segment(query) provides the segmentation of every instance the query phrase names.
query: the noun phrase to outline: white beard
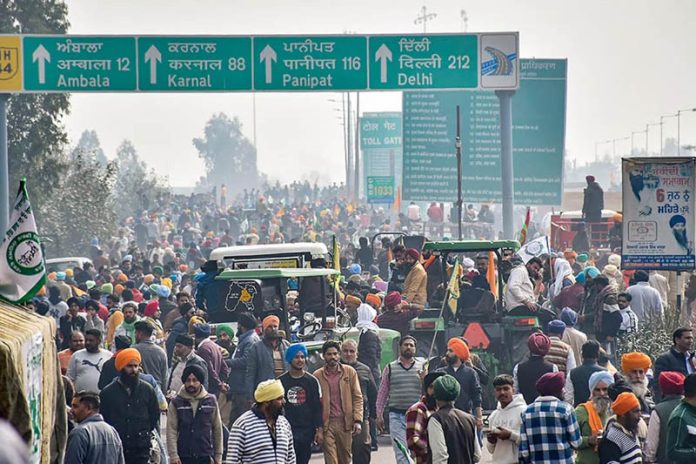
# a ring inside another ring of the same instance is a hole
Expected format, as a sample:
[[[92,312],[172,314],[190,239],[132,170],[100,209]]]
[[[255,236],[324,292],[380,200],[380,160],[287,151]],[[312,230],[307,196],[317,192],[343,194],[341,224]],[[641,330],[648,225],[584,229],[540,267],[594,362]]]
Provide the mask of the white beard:
[[[642,381],[643,382],[633,383],[633,381],[630,385],[632,389],[634,394],[639,398],[644,398],[649,391],[648,386],[648,382],[647,378]]]

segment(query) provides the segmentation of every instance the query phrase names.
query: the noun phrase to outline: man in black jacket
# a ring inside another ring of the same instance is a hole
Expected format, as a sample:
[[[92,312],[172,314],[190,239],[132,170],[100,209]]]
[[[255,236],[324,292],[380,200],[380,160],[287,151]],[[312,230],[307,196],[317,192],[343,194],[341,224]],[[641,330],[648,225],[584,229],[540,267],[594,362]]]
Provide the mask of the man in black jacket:
[[[181,380],[181,376],[186,368],[192,365],[196,365],[202,369],[207,374],[202,382],[203,386],[207,389],[208,383],[207,377],[208,367],[206,361],[196,354],[193,349],[194,341],[192,336],[181,334],[176,337],[173,355],[172,366],[169,377],[169,381],[165,393],[170,398],[174,397],[179,391],[183,384]]]
[[[653,386],[655,393],[655,397],[659,400],[661,396],[660,392],[658,379],[661,372],[670,371],[679,372],[687,376],[692,373],[696,372],[696,360],[694,352],[690,351],[693,345],[694,338],[692,328],[680,327],[673,332],[673,345],[668,352],[661,354],[656,360],[654,364]]]
[[[436,372],[443,372],[452,376],[460,383],[460,392],[454,404],[455,408],[471,414],[472,411],[475,411],[476,424],[480,430],[483,426],[482,413],[482,402],[481,387],[478,375],[474,369],[465,364],[470,358],[470,352],[466,343],[461,338],[455,337],[448,341],[446,357],[447,363],[447,367],[440,368]]]
[[[113,357],[103,363],[98,383],[98,387],[101,391],[115,379],[119,376],[119,372],[116,370],[115,363],[116,357],[119,352],[130,347],[132,342],[130,338],[126,335],[119,335],[115,337],[115,345],[116,351]]]
[[[586,178],[587,186],[584,190],[584,198],[582,211],[584,219],[592,225],[592,223],[599,222],[601,221],[601,216],[604,205],[604,193],[602,188],[595,180],[595,176],[588,175]]]
[[[354,464],[369,464],[371,459],[371,446],[372,440],[370,435],[369,424],[374,422],[376,415],[376,410],[377,388],[371,369],[365,364],[358,361],[358,347],[356,342],[351,339],[346,339],[341,345],[341,363],[352,367],[357,371],[363,398],[363,424],[360,435],[355,437],[352,442],[352,455]]]
[[[139,369],[141,361],[140,353],[132,348],[122,350],[116,357],[115,364],[117,370],[120,374],[117,380],[111,383],[100,392],[101,412],[105,421],[114,427],[120,436],[124,449],[125,464],[148,464],[150,457],[150,453],[153,431],[158,430],[160,413],[158,401],[154,390],[150,385],[139,378]]]

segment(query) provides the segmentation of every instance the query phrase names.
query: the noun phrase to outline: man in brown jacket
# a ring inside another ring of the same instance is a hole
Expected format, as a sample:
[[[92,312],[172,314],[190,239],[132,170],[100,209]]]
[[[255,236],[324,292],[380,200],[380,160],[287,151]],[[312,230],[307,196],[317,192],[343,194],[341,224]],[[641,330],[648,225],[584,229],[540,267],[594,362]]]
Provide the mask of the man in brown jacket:
[[[403,298],[411,304],[424,305],[427,300],[427,273],[420,261],[420,252],[414,248],[410,248],[406,251],[405,258],[405,265],[408,271],[404,284]]]
[[[322,415],[324,431],[324,455],[326,464],[335,464],[352,462],[352,436],[361,434],[363,418],[363,402],[358,375],[352,367],[340,364],[340,344],[336,341],[330,340],[324,343],[322,349],[325,366],[315,371],[314,375],[320,383],[322,394]]]

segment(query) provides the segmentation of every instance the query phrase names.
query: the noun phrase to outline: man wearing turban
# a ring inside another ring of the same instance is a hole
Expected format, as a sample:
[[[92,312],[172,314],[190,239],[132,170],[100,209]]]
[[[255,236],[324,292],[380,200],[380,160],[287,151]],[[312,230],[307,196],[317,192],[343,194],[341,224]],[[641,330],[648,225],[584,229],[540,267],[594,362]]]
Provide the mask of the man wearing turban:
[[[447,351],[445,357],[448,366],[438,369],[455,378],[460,384],[460,393],[454,404],[455,408],[471,414],[474,410],[478,429],[483,428],[482,409],[481,385],[476,371],[466,363],[470,360],[470,351],[468,346],[462,338],[454,337],[449,340],[447,346]]]
[[[513,369],[513,375],[515,386],[515,392],[523,395],[526,403],[531,404],[537,396],[536,383],[542,375],[552,372],[558,372],[557,366],[545,360],[545,356],[548,354],[551,343],[549,337],[540,332],[533,332],[528,339],[528,346],[530,354],[527,360],[516,365]]]
[[[420,261],[420,252],[413,248],[408,248],[405,253],[404,264],[407,270],[406,279],[404,283],[404,287],[403,296],[405,300],[412,304],[421,306],[426,304],[427,298],[427,273]]]
[[[576,464],[599,464],[599,458],[597,450],[599,438],[612,414],[611,407],[611,401],[608,394],[608,389],[614,382],[614,377],[607,371],[600,371],[591,374],[588,384],[591,395],[589,401],[581,404],[575,409],[575,411],[582,438],[582,442],[577,449],[578,453],[576,461]]]
[[[584,190],[584,194],[582,211],[583,219],[590,223],[600,222],[602,217],[602,210],[604,207],[604,193],[602,188],[596,181],[594,176],[588,175],[586,178],[587,186]]]
[[[166,430],[167,452],[171,463],[189,463],[210,462],[221,463],[223,451],[223,429],[218,404],[214,395],[207,392],[203,384],[207,376],[206,371],[197,365],[190,365],[184,369],[180,379],[183,385],[170,403],[167,412],[167,425]]]
[[[633,392],[640,402],[643,413],[648,414],[654,409],[654,401],[651,393],[648,387],[648,380],[646,376],[647,370],[651,368],[652,362],[649,356],[640,352],[631,352],[623,355],[621,359],[621,368]]]
[[[415,458],[415,464],[423,464],[427,462],[429,450],[427,432],[427,425],[429,417],[437,410],[437,401],[434,395],[434,388],[433,384],[436,379],[447,374],[445,372],[429,372],[423,379],[423,395],[420,400],[409,408],[406,413],[406,434],[407,446]]]
[[[150,455],[151,438],[159,429],[160,408],[154,388],[149,384],[140,378],[141,355],[135,348],[127,348],[122,350],[116,355],[115,368],[119,373],[119,377],[104,388],[100,393],[101,407],[101,413],[105,421],[115,428],[123,442],[125,462],[130,463],[148,463]]]
[[[414,307],[410,306],[408,302],[402,300],[402,295],[396,291],[390,291],[385,298],[385,311],[377,318],[377,325],[382,328],[392,329],[398,331],[402,337],[407,335],[409,330],[410,321],[419,315],[422,308]]]
[[[286,361],[289,365],[289,370],[279,377],[285,392],[285,410],[284,415],[292,427],[295,453],[297,464],[307,464],[311,457],[312,441],[320,445],[323,443],[323,425],[321,411],[320,385],[317,379],[311,374],[305,371],[308,350],[303,344],[297,343],[289,346],[285,353]]]
[[[664,371],[659,374],[658,382],[662,394],[661,399],[652,412],[649,419],[647,439],[645,445],[645,457],[647,462],[670,462],[667,453],[667,448],[666,444],[667,440],[668,422],[672,412],[681,402],[683,398],[685,376],[681,372],[669,371]]]
[[[255,388],[253,395],[255,403],[251,409],[240,416],[234,423],[230,431],[226,462],[249,464],[263,463],[286,464],[296,463],[296,458],[293,446],[293,432],[289,422],[282,414],[285,402],[284,397],[285,393],[283,385],[279,379],[263,380]]]
[[[581,442],[581,437],[575,413],[572,406],[557,397],[562,394],[565,377],[562,372],[549,372],[540,377],[536,383],[536,388],[540,395],[528,406],[522,415],[522,424],[520,432],[519,455],[520,462],[538,463],[573,464],[573,449],[577,449]],[[554,424],[550,428],[546,424]]]
[[[286,350],[290,346],[289,342],[281,337],[279,332],[280,324],[280,319],[274,315],[268,315],[262,321],[263,337],[261,341],[251,346],[247,359],[246,376],[245,380],[247,394],[250,398],[258,385],[265,380],[277,378],[287,370],[288,366],[286,359]]]
[[[620,394],[612,404],[612,409],[617,418],[609,422],[598,447],[600,462],[605,463],[615,462],[626,463],[643,463],[638,433],[638,425],[641,418],[641,405],[638,398],[633,393],[625,392]]]
[[[468,463],[479,462],[481,455],[481,451],[477,435],[475,419],[469,414],[456,408],[455,401],[460,395],[460,382],[450,375],[445,375],[436,379],[433,384],[434,394],[439,409],[431,416],[427,427],[429,444],[433,462],[445,462]]]

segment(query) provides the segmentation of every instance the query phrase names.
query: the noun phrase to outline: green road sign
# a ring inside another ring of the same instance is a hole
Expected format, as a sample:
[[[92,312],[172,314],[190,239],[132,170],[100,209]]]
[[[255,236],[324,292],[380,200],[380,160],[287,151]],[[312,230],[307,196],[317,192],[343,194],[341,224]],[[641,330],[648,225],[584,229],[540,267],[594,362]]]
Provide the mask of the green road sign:
[[[272,36],[270,37],[254,37],[254,89],[259,90],[292,91],[323,90],[332,91],[367,88],[367,65],[366,61],[367,41],[366,36],[309,36],[305,37],[291,36]]]
[[[404,127],[404,165],[403,198],[407,200],[440,201],[456,201],[457,177],[455,150],[456,118],[456,105],[460,106],[462,118],[462,189],[464,202],[502,202],[499,111],[498,99],[492,91],[471,92],[406,92],[403,99]],[[566,92],[567,60],[539,60],[521,61],[521,85],[512,100],[514,182],[515,200],[518,204],[560,205],[562,197],[562,178],[565,136]]]
[[[393,203],[395,191],[394,186],[394,176],[368,176],[366,186],[367,193],[366,195],[369,203]]]
[[[370,89],[404,89],[477,88],[479,74],[478,35],[466,35],[395,36],[370,37]]]
[[[70,92],[83,91],[98,92],[121,91],[135,91],[137,88],[136,37],[80,36],[23,36],[24,89],[30,91],[53,92]]]
[[[363,181],[362,185],[364,186],[363,195],[367,196],[368,177],[375,176],[390,176],[394,181],[395,185],[401,185],[402,149],[402,116],[400,112],[365,112],[360,119],[360,140]]]
[[[138,37],[138,82],[140,91],[239,91],[252,89],[251,37],[195,37],[180,36],[176,37]]]

